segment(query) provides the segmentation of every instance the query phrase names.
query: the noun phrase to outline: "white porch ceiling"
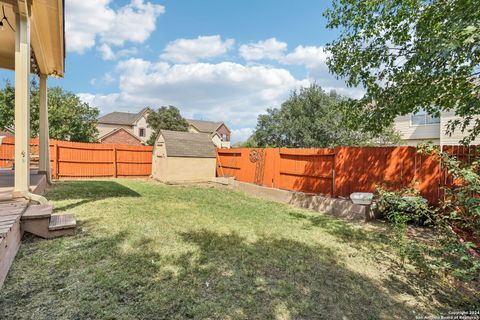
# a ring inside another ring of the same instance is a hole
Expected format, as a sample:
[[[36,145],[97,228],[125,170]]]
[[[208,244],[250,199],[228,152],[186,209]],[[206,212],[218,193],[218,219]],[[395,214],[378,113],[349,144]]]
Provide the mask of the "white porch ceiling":
[[[31,48],[35,55],[40,72],[44,74],[63,76],[64,72],[65,47],[64,36],[64,7],[63,0],[33,0],[31,8]],[[15,33],[4,21],[4,27],[0,34],[0,68],[14,70],[15,62]],[[4,16],[1,8],[3,5],[8,20],[15,30],[16,29],[15,12],[16,8],[14,0],[0,0],[0,16]]]

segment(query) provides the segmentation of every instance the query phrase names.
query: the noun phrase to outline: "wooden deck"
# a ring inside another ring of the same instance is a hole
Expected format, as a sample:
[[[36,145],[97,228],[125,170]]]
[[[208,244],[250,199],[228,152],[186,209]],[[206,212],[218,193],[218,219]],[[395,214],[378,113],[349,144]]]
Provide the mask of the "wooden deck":
[[[27,209],[29,205],[29,201],[22,199],[12,199],[12,194],[14,183],[14,170],[0,170],[0,289],[3,284],[9,269],[20,246],[21,240],[23,233],[20,220],[23,214]],[[47,181],[45,175],[32,171],[30,179],[30,192],[37,194],[44,194],[47,185]]]
[[[0,288],[2,286],[11,265],[20,246],[22,235],[20,220],[22,215],[28,207],[28,201],[21,199],[23,200],[13,200],[0,202]]]
[[[0,202],[0,239],[5,238],[8,233],[16,222],[20,220],[21,216],[28,206],[28,202],[25,200],[13,200],[9,201],[4,201]]]

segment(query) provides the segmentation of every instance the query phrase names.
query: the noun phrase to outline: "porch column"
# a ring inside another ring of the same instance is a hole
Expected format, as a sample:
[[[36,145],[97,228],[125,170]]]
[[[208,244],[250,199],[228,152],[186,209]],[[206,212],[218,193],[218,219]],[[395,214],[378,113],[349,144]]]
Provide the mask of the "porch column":
[[[46,174],[48,178],[50,174],[49,140],[49,134],[48,111],[47,84],[47,78],[48,76],[44,74],[40,74],[39,93],[39,171]]]
[[[16,33],[15,56],[15,173],[14,196],[19,196],[29,191],[30,177],[30,83],[29,79],[30,73],[30,28],[29,13],[24,11],[23,13],[16,13]]]

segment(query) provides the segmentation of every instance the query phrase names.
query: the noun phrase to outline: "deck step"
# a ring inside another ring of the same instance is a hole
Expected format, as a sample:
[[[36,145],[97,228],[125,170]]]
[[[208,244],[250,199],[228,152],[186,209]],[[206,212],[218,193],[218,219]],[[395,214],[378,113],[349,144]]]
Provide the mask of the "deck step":
[[[49,218],[51,215],[53,210],[53,206],[51,205],[30,205],[27,209],[23,214],[22,216],[22,220],[39,219],[45,218]]]
[[[76,221],[73,215],[69,214],[64,214],[62,215],[52,215],[50,218],[49,229],[50,231],[68,229],[75,228],[76,226]]]

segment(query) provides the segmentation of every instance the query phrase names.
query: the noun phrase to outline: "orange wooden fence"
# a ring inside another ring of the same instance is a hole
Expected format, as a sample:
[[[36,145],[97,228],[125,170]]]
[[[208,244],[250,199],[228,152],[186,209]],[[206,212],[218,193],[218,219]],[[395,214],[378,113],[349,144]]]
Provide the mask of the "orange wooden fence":
[[[49,142],[52,178],[56,179],[65,178],[116,177],[135,177],[148,176],[151,174],[152,152],[152,147],[148,146],[137,146],[114,144],[104,144],[84,143],[50,140]],[[12,168],[14,156],[14,138],[5,138],[0,148],[0,168]],[[38,139],[32,139],[31,146],[31,152],[33,156],[32,167],[38,162],[38,143]]]
[[[442,194],[442,186],[450,184],[448,174],[440,163],[429,157],[418,154],[416,147],[339,147],[331,149],[296,149],[276,148],[254,149],[245,148],[233,149],[217,149],[217,176],[234,176],[237,180],[274,188],[320,194],[336,197],[348,197],[353,192],[373,192],[378,185],[384,185],[396,189],[410,185],[415,184],[423,196],[433,203],[437,202]],[[444,148],[464,161],[470,161],[479,155],[480,148],[457,146],[449,146]]]

